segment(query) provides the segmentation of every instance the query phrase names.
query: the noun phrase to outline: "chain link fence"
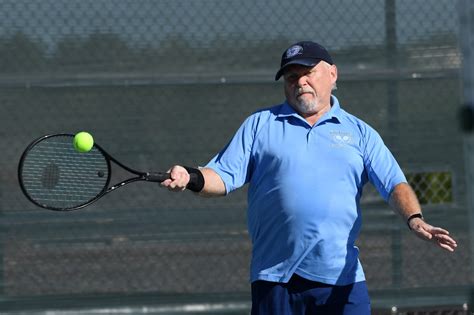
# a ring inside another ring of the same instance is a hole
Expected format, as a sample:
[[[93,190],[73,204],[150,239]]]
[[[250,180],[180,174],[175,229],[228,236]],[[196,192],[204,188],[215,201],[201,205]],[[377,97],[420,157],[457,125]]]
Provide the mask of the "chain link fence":
[[[272,81],[283,50],[295,41],[310,39],[326,45],[339,68],[337,95],[343,107],[377,129],[397,158],[419,198],[431,223],[449,228],[459,244],[457,252],[448,255],[409,234],[406,225],[385,205],[372,186],[366,187],[362,201],[364,228],[358,244],[376,314],[466,314],[471,272],[463,145],[456,114],[460,103],[460,82],[461,56],[459,50],[457,0],[343,0],[325,1],[285,0],[263,1],[196,0],[190,1],[152,0],[42,0],[0,0],[0,131],[3,153],[0,157],[0,312],[36,312],[52,308],[75,309],[129,309],[142,314],[146,304],[150,313],[216,313],[233,312],[248,313],[249,301],[248,264],[251,249],[246,229],[246,187],[224,198],[209,199],[197,198],[192,193],[172,194],[148,183],[132,185],[106,197],[87,209],[69,213],[44,212],[28,202],[20,190],[16,174],[19,157],[30,141],[44,134],[88,130],[99,144],[120,161],[137,169],[165,170],[173,164],[203,165],[225,145],[243,120],[257,109],[282,102],[284,96],[281,83]],[[178,305],[195,305],[186,310]]]

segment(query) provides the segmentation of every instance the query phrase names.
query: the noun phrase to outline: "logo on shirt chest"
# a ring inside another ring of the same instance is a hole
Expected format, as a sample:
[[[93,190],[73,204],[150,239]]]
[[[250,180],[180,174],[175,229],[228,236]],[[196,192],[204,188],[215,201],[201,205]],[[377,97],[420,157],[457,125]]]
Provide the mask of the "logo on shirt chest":
[[[343,147],[349,145],[353,143],[353,137],[351,133],[338,131],[332,131],[330,132],[331,142],[332,140],[331,145],[333,147]]]

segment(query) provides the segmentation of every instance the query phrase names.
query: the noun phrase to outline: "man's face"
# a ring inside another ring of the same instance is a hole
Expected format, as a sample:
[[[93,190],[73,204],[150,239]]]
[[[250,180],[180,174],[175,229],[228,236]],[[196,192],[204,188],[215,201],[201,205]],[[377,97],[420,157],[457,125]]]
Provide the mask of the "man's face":
[[[321,60],[315,67],[308,67],[300,65],[289,65],[284,74],[284,85],[285,95],[288,102],[295,110],[303,116],[307,116],[315,114],[327,108],[330,104],[330,98],[332,89],[337,79],[337,69],[335,65],[331,65]]]

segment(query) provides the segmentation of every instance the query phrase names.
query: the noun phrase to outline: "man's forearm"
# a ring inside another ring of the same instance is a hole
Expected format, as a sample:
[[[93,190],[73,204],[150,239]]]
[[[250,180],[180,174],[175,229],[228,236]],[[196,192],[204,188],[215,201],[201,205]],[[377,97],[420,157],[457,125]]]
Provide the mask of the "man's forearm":
[[[199,193],[200,196],[207,197],[224,196],[226,193],[225,185],[220,176],[213,170],[209,168],[200,168],[200,172],[201,171],[204,178],[204,187]]]
[[[415,193],[408,183],[401,183],[396,186],[392,192],[390,196],[389,203],[394,210],[401,215],[405,222],[407,221],[410,216],[417,213],[421,213],[421,207],[419,203],[418,199]]]

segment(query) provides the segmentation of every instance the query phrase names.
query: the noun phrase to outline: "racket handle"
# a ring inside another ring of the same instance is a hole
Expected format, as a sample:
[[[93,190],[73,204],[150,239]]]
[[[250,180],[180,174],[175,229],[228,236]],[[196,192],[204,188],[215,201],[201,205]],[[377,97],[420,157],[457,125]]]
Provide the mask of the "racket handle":
[[[190,190],[195,192],[199,192],[203,189],[204,185],[204,179],[203,175],[199,169],[188,167],[183,167],[189,172],[190,178],[189,182],[186,188]],[[159,173],[147,173],[145,178],[147,181],[158,182],[162,182],[167,179],[171,178],[169,173],[157,172]]]
[[[170,178],[170,174],[168,173],[158,172],[156,173],[147,173],[146,176],[146,180],[149,181],[156,182],[160,182],[160,183]]]

